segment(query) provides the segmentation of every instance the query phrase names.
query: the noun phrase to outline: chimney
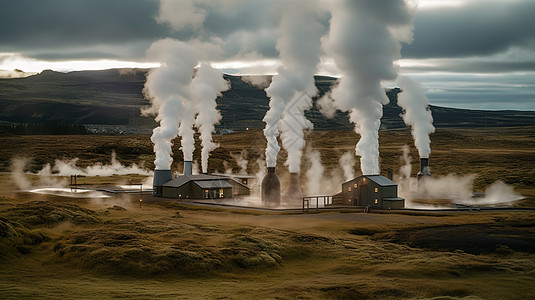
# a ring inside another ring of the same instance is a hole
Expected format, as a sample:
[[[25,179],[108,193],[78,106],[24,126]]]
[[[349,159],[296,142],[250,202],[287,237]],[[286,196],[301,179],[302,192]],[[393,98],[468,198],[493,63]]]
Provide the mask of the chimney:
[[[278,177],[275,172],[275,167],[268,167],[268,172],[264,178],[261,185],[262,189],[261,193],[263,206],[272,207],[276,207],[280,205],[280,182]]]
[[[184,166],[183,175],[187,176],[192,175],[192,161],[184,161]]]
[[[156,196],[161,197],[162,195],[162,186],[173,179],[171,170],[160,170],[156,169],[155,171],[154,169],[153,190],[153,196]]]
[[[420,172],[418,172],[417,176],[418,180],[420,180],[425,177],[427,176],[431,176],[430,172],[429,171],[429,158],[420,158]]]

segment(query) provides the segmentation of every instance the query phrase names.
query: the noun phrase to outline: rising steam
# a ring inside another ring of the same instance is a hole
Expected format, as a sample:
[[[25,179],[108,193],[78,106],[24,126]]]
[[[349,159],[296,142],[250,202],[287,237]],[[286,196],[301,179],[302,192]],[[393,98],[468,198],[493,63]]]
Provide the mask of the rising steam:
[[[152,44],[147,52],[148,56],[161,62],[161,67],[151,70],[147,77],[144,90],[145,97],[151,102],[151,106],[143,111],[146,114],[156,115],[156,119],[160,124],[153,132],[151,139],[154,144],[154,150],[156,157],[154,162],[156,169],[169,170],[173,161],[171,148],[172,142],[179,132],[179,124],[182,129],[182,147],[185,159],[188,154],[193,153],[193,135],[191,131],[191,140],[186,129],[187,126],[180,123],[188,123],[191,129],[194,121],[194,114],[189,111],[193,109],[187,99],[191,99],[189,86],[192,80],[194,68],[198,63],[193,54],[193,49],[184,42],[171,39],[163,39]]]
[[[399,183],[399,195],[406,199],[406,207],[411,208],[419,208],[440,207],[447,206],[445,200],[449,201],[450,207],[456,204],[473,205],[484,205],[509,204],[515,201],[524,198],[515,192],[512,186],[506,184],[499,180],[489,185],[486,189],[483,197],[474,197],[473,184],[478,175],[474,174],[461,175],[449,174],[442,176],[425,177],[425,180],[418,181],[417,178],[411,178],[411,158],[409,155],[409,148],[406,144],[403,148],[403,155],[401,159],[403,163],[396,178]]]
[[[340,82],[331,92],[335,107],[340,110],[349,112],[350,121],[355,124],[355,130],[361,137],[355,148],[356,154],[361,157],[361,168],[363,175],[379,174],[379,163],[378,132],[382,115],[382,105],[389,103],[380,81],[396,79],[397,73],[393,62],[400,58],[401,42],[408,42],[412,40],[412,11],[403,0],[381,1],[353,1],[347,0],[332,3],[330,32],[324,42],[326,52],[332,56],[342,75]]]
[[[355,178],[354,167],[355,163],[354,154],[353,156],[351,152],[346,152],[341,156],[339,160],[339,164],[343,171],[346,182],[347,181],[352,179]]]
[[[288,154],[287,164],[291,173],[298,173],[300,169],[302,150],[305,144],[303,131],[312,127],[312,123],[305,118],[304,111],[309,109],[312,105],[311,98],[317,93],[314,78],[320,60],[321,48],[321,39],[324,29],[322,25],[318,20],[321,12],[317,1],[308,1],[301,0],[286,3],[281,13],[281,21],[278,29],[280,36],[276,46],[283,66],[278,69],[278,74],[274,76],[270,85],[265,91],[270,98],[270,107],[263,120],[266,124],[264,133],[267,140],[266,159],[268,167],[275,167],[278,153],[280,149],[277,139],[280,126],[282,143]]]
[[[322,185],[323,181],[323,175],[325,170],[322,164],[321,159],[320,152],[316,150],[307,149],[306,153],[306,157],[309,161],[310,165],[306,172],[306,192],[310,195],[320,195],[322,191],[321,190]]]
[[[195,125],[199,130],[202,148],[201,155],[201,164],[203,173],[208,172],[208,160],[210,152],[219,146],[219,145],[212,142],[212,133],[215,129],[215,125],[221,120],[221,116],[217,106],[216,99],[221,93],[229,88],[229,83],[223,77],[223,73],[219,70],[212,68],[209,64],[203,63],[198,69],[195,77],[192,82],[191,86],[192,92],[195,96],[196,102],[196,110],[198,114],[195,120]]]
[[[397,82],[402,90],[402,92],[398,94],[398,105],[403,108],[404,111],[402,115],[405,124],[410,125],[415,145],[421,158],[428,158],[431,152],[429,135],[435,131],[433,124],[433,120],[429,106],[429,101],[424,92],[420,84],[405,76],[399,76]]]
[[[404,145],[401,149],[402,151],[402,155],[401,160],[402,164],[400,168],[400,172],[401,178],[399,179],[404,180],[408,179],[411,177],[412,169],[412,163],[411,165],[412,157],[408,154],[410,154],[410,149],[408,145]]]
[[[193,161],[194,144],[194,126],[199,129],[202,145],[202,171],[207,172],[209,153],[218,146],[212,142],[212,134],[214,127],[219,121],[221,117],[216,107],[216,99],[221,93],[229,88],[228,82],[224,80],[222,72],[213,68],[207,63],[202,63],[195,73],[195,68],[199,62],[196,56],[199,49],[177,40],[165,39],[152,44],[148,51],[148,57],[160,60],[162,66],[150,72],[145,83],[144,94],[151,102],[152,106],[145,110],[146,114],[156,114],[156,120],[161,124],[153,132],[151,139],[154,144],[154,150],[156,154],[155,164],[157,169],[170,169],[173,160],[171,151],[172,141],[178,134],[181,138],[181,148],[185,161]]]

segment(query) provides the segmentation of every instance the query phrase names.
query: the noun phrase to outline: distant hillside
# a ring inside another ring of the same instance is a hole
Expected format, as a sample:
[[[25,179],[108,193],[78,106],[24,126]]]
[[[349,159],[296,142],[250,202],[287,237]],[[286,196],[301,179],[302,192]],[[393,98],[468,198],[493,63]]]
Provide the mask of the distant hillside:
[[[64,73],[48,71],[25,78],[0,79],[0,122],[29,123],[93,124],[97,125],[122,126],[126,128],[153,128],[155,124],[152,118],[140,117],[140,108],[150,103],[143,98],[142,91],[147,70],[115,70],[87,71]],[[239,76],[224,75],[231,83],[232,88],[217,100],[222,116],[221,127],[236,129],[263,127],[262,119],[268,107],[268,98],[263,90],[241,80]],[[431,106],[436,127],[522,126],[535,124],[535,112],[466,110]],[[320,130],[341,129],[352,129],[353,127],[348,121],[346,113],[338,112],[333,119],[326,119],[315,106],[306,113],[316,129]],[[404,128],[405,126],[400,116],[401,110],[397,105],[397,89],[386,92],[392,102],[384,107],[383,128]],[[316,83],[321,95],[329,90],[337,79],[318,75]]]

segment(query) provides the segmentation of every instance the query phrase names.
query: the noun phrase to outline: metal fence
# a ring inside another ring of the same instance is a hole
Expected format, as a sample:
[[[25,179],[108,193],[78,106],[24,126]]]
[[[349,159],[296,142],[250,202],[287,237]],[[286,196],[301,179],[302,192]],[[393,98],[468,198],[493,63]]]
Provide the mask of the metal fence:
[[[307,197],[303,197],[302,208],[303,212],[309,212],[312,204],[313,206],[314,202],[316,206],[311,208],[314,209],[319,212],[320,203],[323,203],[323,207],[326,207],[332,205],[332,200],[333,196],[305,196]]]

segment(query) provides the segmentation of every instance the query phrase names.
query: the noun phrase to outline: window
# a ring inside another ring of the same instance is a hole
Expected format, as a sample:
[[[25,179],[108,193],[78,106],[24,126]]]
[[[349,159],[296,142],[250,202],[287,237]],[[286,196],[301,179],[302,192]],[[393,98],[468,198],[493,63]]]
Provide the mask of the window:
[[[351,203],[352,201],[352,199],[350,198],[348,198],[348,203]]]
[[[378,188],[376,186],[375,191],[376,194],[378,192]]]
[[[375,204],[378,204],[378,199],[375,199]]]
[[[223,198],[224,196],[224,190],[223,189],[219,189],[219,198]]]
[[[209,198],[209,190],[204,190],[204,198],[207,199]]]
[[[351,191],[351,186],[349,186],[348,189],[348,191]]]
[[[356,187],[358,186],[356,182],[354,185],[354,188],[358,188]]]

